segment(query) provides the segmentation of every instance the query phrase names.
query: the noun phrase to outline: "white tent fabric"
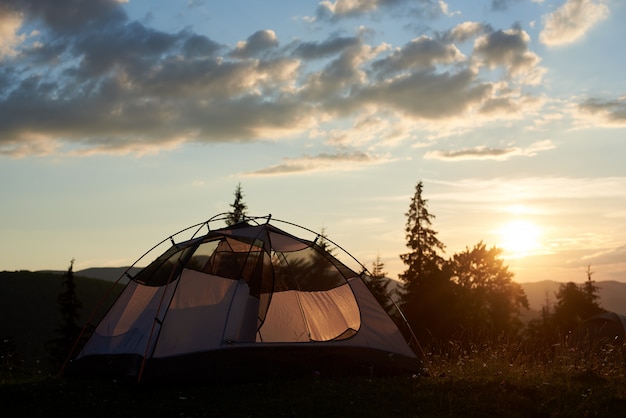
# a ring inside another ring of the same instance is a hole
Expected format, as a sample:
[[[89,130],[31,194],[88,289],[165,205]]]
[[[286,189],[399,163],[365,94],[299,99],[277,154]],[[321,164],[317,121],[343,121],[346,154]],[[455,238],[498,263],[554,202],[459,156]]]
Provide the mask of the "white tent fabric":
[[[126,287],[98,325],[76,359],[122,356],[135,356],[145,360],[167,359],[245,347],[257,349],[265,347],[333,347],[363,349],[417,359],[399,328],[375,297],[363,279],[367,275],[355,273],[314,241],[294,237],[268,223],[262,224],[243,224],[211,231],[205,236],[176,244],[138,274]]]

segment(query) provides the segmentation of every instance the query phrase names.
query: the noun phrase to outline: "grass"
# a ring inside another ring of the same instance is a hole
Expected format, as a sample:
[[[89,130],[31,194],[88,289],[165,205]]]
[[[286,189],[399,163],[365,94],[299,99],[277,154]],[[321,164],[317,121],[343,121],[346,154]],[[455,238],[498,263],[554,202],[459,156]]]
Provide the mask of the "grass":
[[[2,272],[0,278],[5,290],[0,296],[0,404],[5,416],[46,417],[57,415],[100,417],[265,417],[345,417],[350,416],[373,417],[479,417],[492,416],[515,417],[626,417],[626,347],[607,346],[591,353],[570,349],[562,345],[534,351],[514,344],[493,344],[465,349],[455,342],[425,353],[424,363],[426,374],[418,376],[332,378],[324,375],[313,375],[298,379],[269,378],[255,382],[227,383],[219,382],[202,385],[140,385],[111,380],[76,380],[57,377],[50,372],[43,347],[59,321],[56,297],[62,289],[59,276],[25,272],[12,273]],[[111,285],[79,278],[77,282],[86,313],[103,292],[102,287]]]
[[[434,417],[453,416],[474,417],[495,416],[518,417],[583,417],[587,416],[626,417],[626,368],[623,349],[609,346],[592,355],[556,346],[549,360],[533,361],[534,357],[511,346],[487,346],[464,351],[453,343],[444,351],[426,354],[427,375],[417,376],[331,378],[317,375],[298,379],[267,379],[255,382],[229,383],[216,383],[201,385],[166,385],[132,384],[111,380],[77,380],[52,377],[39,373],[16,373],[9,375],[6,369],[2,371],[0,393],[3,409],[18,411],[20,416],[41,417],[64,413],[74,416],[107,417],[117,416],[188,417],[218,416],[239,417],[325,416],[330,417],[360,416],[367,417]]]

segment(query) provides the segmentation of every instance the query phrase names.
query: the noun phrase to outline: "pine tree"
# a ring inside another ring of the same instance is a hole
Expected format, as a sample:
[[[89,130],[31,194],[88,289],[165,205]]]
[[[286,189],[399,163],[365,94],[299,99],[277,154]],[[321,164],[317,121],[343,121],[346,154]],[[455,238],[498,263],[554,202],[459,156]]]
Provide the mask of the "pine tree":
[[[591,278],[592,272],[590,267],[587,268],[587,280],[584,284],[578,285],[572,282],[561,284],[556,295],[557,301],[554,310],[553,319],[558,332],[564,335],[575,329],[583,321],[589,317],[604,312],[598,301],[599,296],[597,295],[598,287]]]
[[[527,330],[527,339],[536,346],[540,345],[549,346],[562,342],[562,338],[567,337],[587,318],[605,312],[599,302],[598,287],[591,278],[593,273],[589,265],[587,269],[587,281],[579,285],[573,282],[561,283],[556,294],[556,302],[553,307],[549,306],[548,299],[542,310],[542,317],[529,322]]]
[[[230,206],[232,209],[228,214],[226,221],[227,226],[231,226],[239,222],[243,221],[247,213],[247,205],[243,201],[243,195],[241,183],[240,182],[237,186],[234,194],[235,198],[234,202]]]
[[[405,231],[406,244],[410,251],[399,256],[408,268],[405,272],[399,275],[405,286],[405,302],[411,299],[417,287],[430,275],[441,267],[444,262],[443,258],[439,255],[439,251],[444,252],[445,246],[437,237],[437,232],[431,228],[434,216],[428,212],[427,201],[422,198],[423,184],[419,180],[408,211],[405,215],[407,219]]]
[[[321,248],[324,252],[332,256],[336,256],[337,248],[332,245],[331,241],[329,241],[328,236],[326,231],[326,227],[322,227],[317,239],[316,242]]]
[[[444,334],[448,333],[450,320],[448,308],[454,293],[449,273],[445,267],[445,263],[440,253],[445,251],[445,246],[437,237],[437,233],[432,227],[432,220],[436,217],[428,212],[427,201],[422,197],[423,183],[419,181],[409,207],[405,229],[406,244],[410,251],[399,256],[407,267],[406,271],[398,276],[404,282],[400,297],[401,305],[409,321],[420,338],[445,338]]]
[[[383,306],[387,308],[393,303],[390,299],[392,296],[389,288],[391,283],[387,277],[387,274],[384,270],[384,265],[379,254],[378,254],[376,259],[372,264],[372,269],[367,285],[376,298]]]
[[[76,285],[74,281],[73,267],[74,261],[72,258],[68,271],[63,276],[62,284],[65,289],[57,298],[58,305],[62,320],[61,324],[55,331],[56,337],[50,343],[49,351],[53,362],[62,363],[70,352],[78,337],[82,328],[78,325],[79,311],[82,305],[76,293]]]

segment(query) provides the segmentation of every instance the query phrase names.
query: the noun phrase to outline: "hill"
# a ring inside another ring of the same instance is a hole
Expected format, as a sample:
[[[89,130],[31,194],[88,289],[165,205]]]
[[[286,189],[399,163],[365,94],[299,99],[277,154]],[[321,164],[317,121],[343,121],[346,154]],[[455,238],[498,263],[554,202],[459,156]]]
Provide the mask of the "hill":
[[[552,281],[541,281],[537,282],[520,283],[528,298],[530,310],[540,312],[543,306],[553,306],[556,301],[556,297],[559,287],[563,283]],[[598,287],[599,302],[601,307],[607,310],[626,315],[626,283],[614,281],[600,281],[595,283]]]
[[[0,293],[0,336],[2,345],[0,350],[3,355],[10,353],[20,357],[13,360],[28,367],[37,364],[47,365],[48,359],[46,348],[46,343],[54,337],[55,330],[61,323],[61,317],[57,303],[57,296],[64,291],[61,274],[24,271],[18,272],[0,272],[0,285],[3,289]],[[74,275],[77,295],[82,304],[80,311],[79,325],[84,325],[93,309],[112,286],[111,282]],[[96,317],[89,323],[96,323],[101,319]],[[112,303],[112,297],[107,303]]]
[[[523,313],[523,318],[527,320],[538,317],[542,308],[547,304],[552,307],[556,301],[556,294],[563,283],[549,280],[535,282],[519,283],[527,296],[529,303],[529,311]],[[597,281],[599,300],[600,306],[606,310],[626,315],[626,283],[614,281]],[[399,282],[394,280],[390,280],[391,285],[389,289],[395,291],[399,286]]]
[[[74,272],[75,276],[96,279],[113,282],[118,280],[130,267],[94,267]],[[46,273],[60,275],[64,274],[66,271],[54,270],[43,270],[36,273]],[[132,276],[138,273],[142,269],[139,267],[133,267],[127,272]]]

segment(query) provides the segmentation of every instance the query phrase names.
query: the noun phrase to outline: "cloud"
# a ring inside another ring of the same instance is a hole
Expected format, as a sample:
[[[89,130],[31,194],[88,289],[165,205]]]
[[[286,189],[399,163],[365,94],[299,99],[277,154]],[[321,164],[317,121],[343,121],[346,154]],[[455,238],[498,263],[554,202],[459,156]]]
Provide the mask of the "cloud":
[[[559,46],[573,43],[585,36],[585,34],[597,24],[608,17],[609,13],[608,7],[603,0],[596,1],[592,0],[567,0],[564,4],[553,12],[543,17],[544,27],[540,34],[539,39],[543,44],[550,46]]]
[[[403,0],[335,0],[334,2],[326,0],[319,3],[316,14],[316,18],[310,20],[336,20],[344,18],[350,18],[362,16],[366,14],[373,14],[385,9],[389,10],[406,6],[409,10],[409,14],[420,17],[425,16],[429,18],[433,18],[442,15],[453,15],[445,1],[441,0],[419,0],[415,1]]]
[[[419,68],[433,69],[436,64],[450,64],[461,61],[466,57],[452,44],[442,42],[425,36],[421,36],[396,50],[390,55],[373,63],[372,67],[375,72],[382,73],[386,78],[400,72],[410,70],[414,71]]]
[[[363,152],[356,151],[331,154],[324,153],[313,156],[305,156],[298,158],[285,158],[283,163],[244,174],[250,176],[266,176],[270,175],[274,176],[296,174],[306,174],[314,172],[331,171],[346,171],[358,169],[368,165],[379,164],[390,161],[387,157],[368,154]]]
[[[501,66],[506,70],[509,77],[523,77],[525,81],[530,84],[538,84],[541,80],[543,70],[537,67],[540,61],[539,56],[529,50],[530,37],[527,32],[519,28],[511,28],[513,29],[495,31],[480,37],[475,41],[474,48],[474,52],[477,62],[490,68],[495,68]]]
[[[122,2],[118,0],[57,0],[53,2],[36,0],[9,0],[5,2],[10,8],[23,13],[31,21],[42,21],[47,27],[55,32],[65,34],[73,33],[83,29],[89,25],[96,26],[100,29],[113,22],[127,19],[126,14],[120,6]]]
[[[237,44],[236,48],[232,51],[231,55],[240,58],[248,58],[257,56],[261,53],[276,47],[280,44],[274,31],[270,30],[260,30],[248,37],[246,41],[242,41]]]
[[[25,35],[18,35],[18,30],[23,23],[20,14],[3,5],[0,4],[0,62],[2,62],[4,56],[12,56],[16,54],[16,46],[23,42]]]
[[[319,59],[338,54],[350,47],[356,46],[361,43],[358,37],[342,37],[334,35],[325,41],[317,42],[298,42],[293,52],[294,56],[300,57],[306,59]]]
[[[7,2],[14,16],[21,16],[8,31],[12,43],[0,63],[0,153],[11,157],[50,152],[74,154],[146,152],[180,146],[186,143],[242,142],[270,138],[275,139],[317,129],[332,146],[396,144],[416,137],[415,121],[420,122],[419,131],[439,135],[475,128],[485,121],[514,119],[532,100],[511,83],[520,83],[521,74],[531,74],[539,69],[537,57],[528,49],[527,35],[520,28],[495,32],[488,25],[466,22],[439,36],[421,36],[395,48],[386,43],[368,44],[361,28],[354,36],[334,33],[312,42],[293,41],[282,47],[272,29],[256,31],[234,47],[186,29],[168,33],[129,19],[118,1],[73,2],[66,0],[52,3],[28,0]],[[361,139],[331,123],[341,118],[353,128],[367,120],[371,131]],[[476,38],[472,56],[466,57],[454,43]],[[353,2],[354,7],[390,7],[408,3],[398,2]],[[25,43],[11,34],[20,33],[27,21],[35,30]],[[499,80],[481,75],[482,69],[504,69],[505,77]],[[421,1],[419,7],[444,3]],[[71,6],[79,3],[85,8],[74,12]],[[337,2],[336,7],[348,7],[349,3]]]
[[[457,43],[462,43],[467,41],[475,37],[484,33],[488,33],[493,31],[490,27],[481,23],[468,21],[459,24],[444,34],[443,38],[448,42]]]
[[[393,79],[364,87],[354,99],[360,101],[365,101],[372,105],[383,107],[389,107],[400,113],[414,118],[437,119],[451,118],[466,113],[473,107],[477,106],[489,97],[494,86],[490,83],[476,81],[476,74],[468,68],[455,73],[450,72],[438,73],[427,71],[417,71],[406,76]]]
[[[491,9],[494,11],[503,11],[508,9],[509,4],[513,2],[514,1],[520,1],[518,0],[492,0],[491,3]]]
[[[488,160],[504,161],[517,156],[524,156],[529,157],[534,156],[539,152],[549,150],[555,148],[551,140],[545,140],[536,142],[525,148],[516,147],[502,148],[492,148],[481,146],[453,151],[443,151],[439,150],[426,152],[424,158],[429,159],[434,159],[446,161]]]
[[[626,245],[622,245],[618,247],[600,251],[591,255],[582,257],[582,260],[590,264],[595,266],[599,265],[603,265],[622,264],[626,258]]]
[[[323,1],[319,3],[317,14],[318,18],[354,17],[375,11],[381,8],[397,6],[398,5],[407,2],[404,0],[338,0],[334,1]]]
[[[619,97],[621,98],[611,100],[595,98],[588,98],[578,105],[578,113],[584,119],[593,119],[589,122],[595,126],[600,125],[608,127],[626,127],[626,97]]]

